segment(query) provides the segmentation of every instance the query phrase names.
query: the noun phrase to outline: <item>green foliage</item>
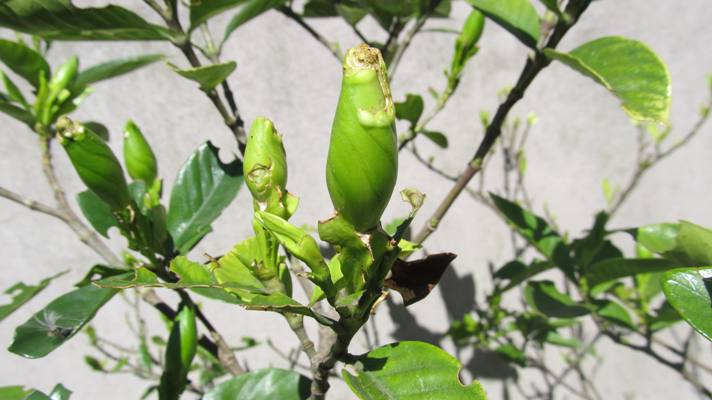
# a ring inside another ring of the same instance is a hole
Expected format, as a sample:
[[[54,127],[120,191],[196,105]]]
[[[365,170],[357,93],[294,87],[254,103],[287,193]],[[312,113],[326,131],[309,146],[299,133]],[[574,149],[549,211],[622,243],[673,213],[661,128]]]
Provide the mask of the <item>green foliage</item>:
[[[0,305],[0,322],[6,318],[45,289],[53,280],[65,274],[68,271],[64,271],[44,279],[34,286],[19,282],[11,286],[4,291],[4,294],[12,297],[12,301],[8,304]]]
[[[169,30],[148,22],[136,14],[122,7],[113,5],[95,8],[91,7],[83,8],[76,7],[66,0],[8,0],[0,8],[0,25],[13,30],[39,36],[45,39],[56,40],[170,40]]]
[[[634,120],[668,123],[671,100],[670,74],[664,62],[651,50],[640,42],[620,37],[611,36],[598,39],[580,46],[569,53],[563,53],[548,49],[544,50],[547,56],[559,61],[596,81],[621,99],[624,111]]]
[[[40,77],[42,74],[45,78],[49,78],[51,74],[49,65],[45,60],[43,56],[34,50],[20,43],[3,39],[0,39],[0,60],[9,68],[36,88],[39,86]]]
[[[117,294],[119,290],[102,288],[91,285],[87,285],[67,293],[57,298],[35,314],[23,324],[17,327],[13,341],[8,350],[11,352],[26,358],[38,358],[43,357],[50,353],[70,339],[85,325],[91,320],[101,307]]]
[[[511,33],[527,46],[532,48],[536,48],[539,38],[540,32],[540,26],[539,17],[535,9],[528,0],[467,0],[468,3],[479,10],[489,18]]]
[[[75,86],[82,86],[113,78],[130,73],[136,70],[154,63],[165,58],[160,54],[148,54],[116,59],[95,65],[79,72],[74,83]]]
[[[666,296],[671,305],[679,312],[681,316],[703,336],[712,341],[712,309],[709,304],[712,304],[712,285],[709,280],[712,276],[712,268],[701,268],[699,269],[687,269],[675,270],[665,273],[662,279],[662,285]]]
[[[485,392],[477,382],[466,385],[460,382],[458,374],[462,366],[456,359],[437,347],[421,342],[399,342],[380,347],[368,353],[356,357],[342,373],[348,385],[363,400],[400,399],[406,400],[413,399],[486,399]]]
[[[204,396],[204,400],[230,400],[234,399],[249,400],[268,400],[272,399],[289,400],[302,400],[307,398],[310,393],[309,388],[311,383],[309,379],[295,372],[274,368],[267,368],[240,375],[218,385]]]
[[[208,91],[213,89],[227,79],[228,76],[236,69],[237,65],[234,61],[225,63],[208,65],[200,67],[186,69],[182,69],[172,64],[168,64],[170,68],[180,75],[187,79],[197,82],[202,90]]]
[[[168,209],[167,224],[175,248],[180,254],[185,254],[213,229],[210,225],[230,203],[237,194],[243,182],[241,162],[237,159],[227,164],[221,161],[218,154],[218,148],[207,142],[198,148],[187,160],[176,177],[170,197],[170,205]]]

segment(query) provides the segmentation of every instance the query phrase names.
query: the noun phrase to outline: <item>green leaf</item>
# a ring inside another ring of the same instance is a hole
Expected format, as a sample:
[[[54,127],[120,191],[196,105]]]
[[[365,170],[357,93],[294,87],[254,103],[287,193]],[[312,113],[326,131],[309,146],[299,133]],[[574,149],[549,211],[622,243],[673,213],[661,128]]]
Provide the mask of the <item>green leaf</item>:
[[[116,59],[96,65],[79,72],[74,83],[75,88],[91,84],[96,82],[113,78],[121,75],[126,74],[151,64],[164,58],[162,54],[145,54],[147,55],[133,56],[124,58]]]
[[[495,352],[501,356],[506,360],[522,367],[525,367],[527,362],[525,353],[511,344],[505,344],[495,349]]]
[[[190,29],[191,31],[197,28],[209,19],[243,3],[247,2],[249,0],[209,0],[205,1],[190,1]]]
[[[550,317],[561,318],[573,318],[589,314],[591,310],[586,306],[575,301],[565,294],[560,292],[551,281],[534,281],[528,283],[525,288],[524,295],[528,304],[538,311]]]
[[[548,49],[544,50],[546,55],[561,62],[601,84],[621,100],[623,109],[633,120],[658,122],[667,124],[670,112],[671,94],[670,74],[666,65],[654,52],[641,42],[620,37],[611,36],[598,39],[587,43],[568,53],[563,53]]]
[[[339,12],[337,10],[336,5],[333,1],[329,0],[309,0],[304,6],[302,15],[305,17],[332,17],[339,16]]]
[[[79,8],[64,0],[9,0],[0,4],[0,26],[41,37],[50,40],[170,40],[170,32],[166,29],[148,22],[136,14],[122,7],[111,5],[99,8]]]
[[[539,0],[546,8],[560,16],[561,13],[561,9],[560,11],[558,4],[558,0]]]
[[[96,231],[104,237],[108,238],[108,230],[113,227],[118,227],[119,223],[114,215],[110,206],[91,190],[89,190],[78,193],[76,197],[77,202],[83,214],[87,220]]]
[[[712,230],[703,227],[687,221],[681,221],[677,224],[667,223],[647,226],[628,231],[634,236],[639,243],[652,252],[658,254],[667,259],[678,262],[679,266],[701,266],[712,265]]]
[[[39,86],[39,77],[42,72],[47,79],[51,76],[50,68],[43,56],[34,50],[20,43],[4,39],[0,39],[0,59],[7,67],[27,81],[36,88]],[[0,5],[0,15],[2,11],[2,5]]]
[[[479,383],[474,382],[466,386],[460,381],[458,375],[462,366],[459,361],[438,347],[423,342],[405,341],[383,346],[355,358],[355,362],[342,370],[343,377],[353,392],[362,400],[413,400],[432,399],[445,400],[454,399],[484,400],[486,395]]]
[[[0,305],[0,321],[3,320],[37,295],[49,285],[51,281],[65,274],[68,271],[64,271],[44,279],[34,286],[29,286],[22,282],[18,282],[4,291],[4,294],[12,297],[12,301],[8,304]]]
[[[410,122],[411,126],[415,126],[423,113],[424,107],[424,103],[421,95],[407,94],[405,101],[395,103],[395,107],[396,117],[402,120],[406,120]]]
[[[218,155],[218,148],[208,142],[197,149],[189,158],[181,169],[175,181],[171,194],[167,222],[168,229],[173,239],[175,248],[180,254],[185,254],[206,234],[212,230],[210,225],[230,203],[237,194],[243,182],[241,162],[237,159],[227,164],[221,162]]]
[[[0,388],[0,400],[25,400],[32,391],[31,389],[26,389],[22,386],[5,386]]]
[[[225,63],[208,65],[196,68],[185,69],[181,69],[174,65],[169,63],[169,67],[182,76],[199,84],[201,89],[206,91],[214,89],[218,85],[225,81],[230,74],[236,69],[236,63],[232,61]]]
[[[707,339],[712,341],[712,268],[708,267],[701,269],[683,269],[671,271],[665,274],[662,281],[663,290],[669,302],[691,326]]]
[[[482,12],[489,18],[511,33],[523,43],[529,47],[535,49],[540,35],[540,23],[538,14],[532,4],[527,0],[465,0],[471,5]]]
[[[442,148],[447,148],[449,144],[447,137],[441,132],[426,130],[420,133],[422,134],[433,142],[438,146]]]
[[[241,2],[240,8],[227,25],[224,36],[224,40],[228,39],[232,32],[248,21],[271,9],[285,4],[287,0],[247,0]]]
[[[72,291],[57,298],[23,324],[16,329],[14,339],[8,351],[26,358],[38,358],[43,357],[51,352],[73,337],[81,328],[93,318],[97,311],[113,297],[118,291],[114,289],[100,288],[92,285],[88,285]]]
[[[680,267],[678,262],[666,259],[654,258],[645,258],[641,259],[633,258],[615,258],[601,261],[590,266],[584,274],[588,278],[589,287],[593,288],[595,286],[609,281],[625,277],[648,273],[664,271]]]
[[[218,385],[204,395],[203,400],[270,400],[274,399],[285,400],[302,400],[309,397],[311,380],[293,371],[274,368],[267,368],[240,375]]]
[[[544,219],[524,209],[515,203],[493,194],[490,194],[497,208],[514,228],[543,255],[566,273],[568,277],[573,277],[573,261],[570,254],[570,250],[560,235],[552,228],[548,224]]]
[[[237,283],[218,283],[212,280],[204,281],[206,280],[193,281],[189,280],[190,276],[182,279],[177,282],[165,282],[159,281],[155,273],[145,268],[138,268],[130,274],[125,274],[120,276],[110,277],[93,283],[96,287],[115,289],[139,288],[144,287],[174,289],[193,289],[197,288],[210,289],[242,289],[247,288],[251,290],[256,290]],[[197,265],[194,262],[193,266]]]
[[[597,309],[596,311],[598,315],[611,322],[620,326],[634,330],[637,329],[633,321],[625,308],[616,302],[608,300],[602,300],[597,302],[596,303]]]
[[[23,109],[12,104],[8,101],[0,94],[0,112],[4,113],[15,119],[19,120],[27,125],[32,129],[34,129],[35,117],[29,112]]]

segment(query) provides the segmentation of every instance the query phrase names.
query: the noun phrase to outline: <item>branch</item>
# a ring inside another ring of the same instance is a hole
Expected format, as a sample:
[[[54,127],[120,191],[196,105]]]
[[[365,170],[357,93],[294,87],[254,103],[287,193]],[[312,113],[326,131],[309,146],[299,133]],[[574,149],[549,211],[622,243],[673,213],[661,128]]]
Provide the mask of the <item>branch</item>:
[[[307,23],[301,16],[294,12],[290,6],[281,6],[277,10],[289,18],[293,20],[303,28],[314,38],[325,47],[329,50],[332,55],[340,62],[344,59],[339,50],[338,44],[331,42],[323,36]],[[354,30],[358,33],[358,30]]]
[[[119,266],[123,263],[98,236],[95,232],[85,225],[72,209],[69,204],[64,191],[59,182],[55,174],[51,151],[51,136],[45,133],[40,135],[40,146],[43,172],[53,192],[57,205],[56,211],[62,216],[53,215],[66,223],[75,233],[81,242],[88,246],[108,263],[114,266]]]
[[[700,131],[710,117],[710,113],[706,112],[701,114],[698,120],[687,134],[679,141],[666,150],[647,157],[643,154],[645,149],[644,132],[639,133],[641,136],[639,140],[638,157],[636,169],[623,190],[617,195],[615,200],[609,207],[608,214],[612,215],[616,213],[634,190],[636,189],[646,172],[663,160],[671,155],[690,142]],[[712,95],[705,106],[712,107]]]
[[[40,212],[54,217],[64,221],[65,215],[56,208],[49,206],[37,201],[16,193],[4,188],[0,187],[0,196],[23,206],[31,210]]]
[[[219,333],[185,292],[181,290],[176,290],[183,300],[192,303],[196,312],[196,316],[210,333],[212,339],[205,336],[200,337],[198,344],[218,359],[231,374],[235,376],[245,373],[245,369],[238,362],[229,346]],[[152,289],[145,292],[141,298],[169,319],[174,319],[176,315],[176,311],[174,310],[157,295],[155,291]]]
[[[501,103],[491,123],[487,128],[485,135],[473,157],[468,163],[465,170],[461,174],[453,187],[443,200],[425,225],[415,237],[414,242],[420,244],[428,238],[437,228],[440,222],[457,198],[465,188],[471,179],[481,170],[485,158],[501,134],[504,121],[514,105],[523,97],[526,90],[539,73],[549,65],[551,61],[544,55],[543,51],[538,50],[533,57],[528,59],[515,86],[509,93],[505,101]],[[590,4],[590,0],[585,0],[576,2],[569,2],[566,12],[572,17],[566,21],[562,19],[558,23],[545,47],[554,49],[564,36]]]
[[[239,112],[232,92],[225,79],[222,83],[222,85],[230,110],[225,105],[215,89],[207,90],[202,90],[210,100],[221,116],[225,125],[230,129],[237,142],[240,152],[244,154],[247,137],[244,127],[244,121]],[[173,44],[183,53],[190,65],[194,68],[199,68],[203,65],[195,52],[189,36],[182,27],[177,13],[173,10],[163,10],[151,0],[143,0],[148,4],[161,16],[167,25],[179,39],[173,39]]]

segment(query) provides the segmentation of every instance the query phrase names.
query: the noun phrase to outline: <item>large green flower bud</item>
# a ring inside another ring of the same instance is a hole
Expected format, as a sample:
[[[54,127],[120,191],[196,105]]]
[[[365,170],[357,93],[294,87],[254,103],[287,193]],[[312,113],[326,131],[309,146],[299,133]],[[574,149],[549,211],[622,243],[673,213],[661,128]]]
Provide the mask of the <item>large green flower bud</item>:
[[[149,186],[157,176],[157,164],[155,156],[151,148],[146,139],[138,127],[133,121],[129,120],[126,125],[124,131],[124,139],[123,146],[124,158],[128,174],[132,178],[138,180],[142,180]]]
[[[359,231],[364,232],[377,226],[391,196],[397,177],[397,145],[394,124],[394,108],[387,76],[386,67],[379,50],[363,44],[349,50],[345,57],[341,92],[333,124],[326,171],[328,189],[335,209]]]
[[[130,196],[122,168],[118,160],[110,148],[98,135],[79,123],[73,121],[64,115],[56,124],[56,128],[60,142],[66,151],[77,173],[86,186],[95,193],[115,210],[124,208],[130,204]]]

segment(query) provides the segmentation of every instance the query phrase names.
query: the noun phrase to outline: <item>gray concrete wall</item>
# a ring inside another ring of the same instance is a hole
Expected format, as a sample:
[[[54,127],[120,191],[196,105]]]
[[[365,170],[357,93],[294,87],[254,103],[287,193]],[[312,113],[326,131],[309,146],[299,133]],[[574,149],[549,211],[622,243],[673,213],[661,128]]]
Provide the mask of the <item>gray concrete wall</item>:
[[[295,223],[310,224],[329,215],[331,207],[323,176],[330,126],[340,83],[340,65],[300,27],[274,11],[239,29],[225,47],[224,58],[238,61],[238,70],[229,78],[247,123],[259,115],[269,116],[284,135],[290,166],[289,190],[302,197]],[[512,115],[539,114],[528,147],[529,162],[528,185],[540,212],[546,204],[566,231],[576,234],[590,225],[593,213],[605,206],[600,187],[604,177],[622,185],[635,163],[636,131],[610,94],[568,69],[555,63],[537,79]],[[696,119],[698,106],[707,97],[706,74],[712,71],[712,8],[709,1],[597,0],[560,47],[566,50],[603,35],[621,35],[647,42],[669,65],[673,81],[672,123],[675,135],[683,135]],[[168,190],[179,167],[194,148],[209,138],[225,149],[234,143],[215,110],[194,85],[171,72],[165,65],[159,64],[100,85],[75,116],[100,121],[111,129],[113,149],[120,151],[119,133],[126,119],[136,119],[154,146]],[[427,245],[430,251],[450,251],[460,254],[444,287],[404,313],[400,307],[382,308],[375,318],[382,344],[398,339],[439,341],[453,314],[460,316],[486,291],[488,261],[497,265],[511,257],[507,228],[490,211],[465,196],[458,200]],[[9,345],[15,327],[54,297],[67,290],[99,258],[76,240],[72,232],[60,222],[0,199],[0,237],[3,273],[0,288],[18,281],[32,282],[66,268],[72,271],[0,325],[0,345]],[[514,83],[527,54],[526,48],[491,22],[486,28],[481,52],[469,65],[460,89],[432,126],[450,137],[450,150],[443,151],[425,143],[420,147],[442,168],[455,173],[462,169],[482,135],[478,115],[480,110],[495,111],[497,90]],[[709,126],[693,143],[649,173],[611,224],[618,227],[685,218],[712,226],[709,159],[712,140]],[[137,399],[147,386],[132,376],[109,376],[90,372],[81,357],[91,353],[82,334],[40,361],[25,360],[4,351],[0,359],[0,385],[21,384],[47,390],[58,381],[75,391],[77,399]],[[605,399],[694,399],[694,392],[675,374],[640,355],[605,342],[598,350],[604,361],[595,379]],[[0,119],[0,185],[49,203],[53,200],[41,173],[36,137],[21,125],[2,115]],[[426,88],[444,85],[442,71],[452,52],[452,36],[428,33],[417,36],[392,84],[396,101],[408,93],[421,93],[432,108]],[[207,301],[203,308],[221,332],[235,344],[242,335],[271,340],[286,351],[298,344],[279,315],[251,312]],[[55,64],[77,53],[85,66],[117,57],[153,52],[166,53],[174,64],[186,65],[180,55],[164,43],[56,43],[50,57]],[[200,261],[204,253],[220,254],[250,234],[250,203],[245,189],[214,225],[214,231],[191,255]],[[450,187],[404,152],[397,188],[416,186],[429,195],[415,226],[420,226]],[[129,309],[118,297],[102,310],[93,323],[101,334],[121,342],[128,332],[123,314]],[[357,44],[357,39],[340,20],[312,21],[327,36],[338,40],[344,49]],[[252,368],[287,365],[265,345],[237,355]],[[70,196],[83,189],[62,151],[55,151],[58,173]],[[451,19],[428,23],[428,27],[460,27],[469,7],[457,1]],[[407,209],[395,196],[384,219],[402,215]],[[502,390],[497,380],[481,380],[493,399],[501,398]],[[353,398],[341,383],[336,381],[332,399]],[[163,333],[152,310],[143,308],[154,333]],[[460,355],[466,365],[479,364],[467,350]],[[110,245],[118,251],[124,245],[114,232]],[[365,342],[360,335],[351,350],[361,352]],[[362,29],[376,35],[378,28],[369,21]],[[487,365],[480,363],[476,375],[486,376]],[[137,0],[122,2],[144,10]],[[442,343],[452,353],[452,343]]]

